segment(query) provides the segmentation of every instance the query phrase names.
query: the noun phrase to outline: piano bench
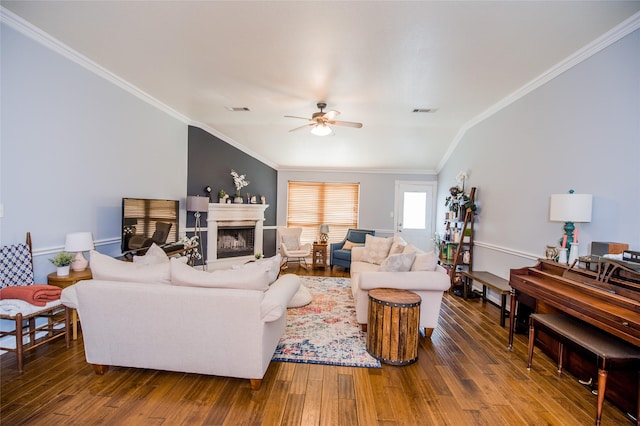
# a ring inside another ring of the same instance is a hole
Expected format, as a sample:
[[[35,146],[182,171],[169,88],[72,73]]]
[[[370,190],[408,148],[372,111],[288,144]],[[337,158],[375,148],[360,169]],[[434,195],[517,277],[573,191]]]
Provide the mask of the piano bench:
[[[613,362],[632,367],[634,372],[638,375],[638,391],[640,396],[640,372],[637,368],[640,364],[640,349],[625,342],[590,325],[568,316],[559,314],[531,314],[530,319],[528,354],[528,363],[527,368],[531,370],[535,339],[536,328],[541,327],[559,339],[558,366],[558,372],[561,373],[564,347],[564,342],[570,342],[583,348],[596,355],[598,359],[598,394],[596,414],[596,425],[600,425],[603,405],[604,401],[609,364]],[[637,417],[640,426],[640,404],[639,402]]]
[[[500,324],[503,328],[505,326],[506,308],[506,298],[511,290],[508,280],[504,279],[486,271],[461,271],[464,287],[464,298],[466,299],[468,293],[467,289],[471,289],[473,284],[468,281],[474,281],[483,286],[482,298],[485,303],[487,301],[486,294],[487,287],[501,295],[500,311]]]

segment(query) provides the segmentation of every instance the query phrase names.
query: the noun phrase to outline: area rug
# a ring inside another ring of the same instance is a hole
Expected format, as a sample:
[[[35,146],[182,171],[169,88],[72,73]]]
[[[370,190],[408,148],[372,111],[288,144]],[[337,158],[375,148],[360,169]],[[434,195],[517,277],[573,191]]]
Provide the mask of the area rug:
[[[356,367],[381,368],[381,363],[366,352],[366,334],[361,331],[356,319],[355,307],[350,285],[350,278],[300,277],[301,283],[309,289],[313,297],[311,303],[303,307],[287,309],[287,327],[273,357],[274,361],[321,364]]]

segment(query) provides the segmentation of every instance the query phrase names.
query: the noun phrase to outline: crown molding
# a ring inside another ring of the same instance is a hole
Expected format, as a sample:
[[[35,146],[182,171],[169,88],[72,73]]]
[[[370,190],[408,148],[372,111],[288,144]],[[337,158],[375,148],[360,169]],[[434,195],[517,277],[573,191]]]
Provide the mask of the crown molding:
[[[287,172],[317,172],[340,173],[360,173],[383,174],[393,174],[416,175],[430,175],[437,176],[437,172],[433,170],[416,170],[394,169],[373,169],[364,168],[360,169],[356,168],[334,168],[312,167],[292,167],[285,166],[278,168],[278,171]]]
[[[633,15],[621,23],[554,66],[498,102],[480,114],[461,126],[448,149],[439,163],[436,172],[440,172],[468,130],[518,100],[594,55],[609,46],[636,30],[640,27],[640,11]]]
[[[110,71],[89,59],[73,49],[0,5],[0,22],[4,23],[15,30],[75,63],[94,73],[99,76],[169,115],[186,124],[190,122],[189,118],[178,112],[147,93],[134,86]]]

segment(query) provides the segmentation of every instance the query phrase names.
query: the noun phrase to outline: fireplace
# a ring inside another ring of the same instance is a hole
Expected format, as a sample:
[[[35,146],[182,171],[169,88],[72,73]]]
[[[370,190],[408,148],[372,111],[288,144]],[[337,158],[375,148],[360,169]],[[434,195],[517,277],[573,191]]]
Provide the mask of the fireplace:
[[[263,204],[222,204],[210,203],[207,220],[207,268],[211,270],[231,267],[234,264],[243,263],[254,258],[255,253],[263,253],[263,232],[264,212],[269,205]]]
[[[218,226],[217,251],[217,255],[218,259],[250,255],[254,255],[254,238],[255,228],[250,226],[248,227],[238,226],[222,227]]]

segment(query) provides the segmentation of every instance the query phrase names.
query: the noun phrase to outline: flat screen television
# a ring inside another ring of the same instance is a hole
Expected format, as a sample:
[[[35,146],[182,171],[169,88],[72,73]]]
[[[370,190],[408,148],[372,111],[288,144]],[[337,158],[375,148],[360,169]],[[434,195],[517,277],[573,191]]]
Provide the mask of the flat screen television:
[[[172,200],[131,198],[122,198],[122,238],[121,248],[123,253],[127,253],[140,250],[150,246],[154,242],[159,245],[174,243],[177,241],[179,233],[179,201]]]

